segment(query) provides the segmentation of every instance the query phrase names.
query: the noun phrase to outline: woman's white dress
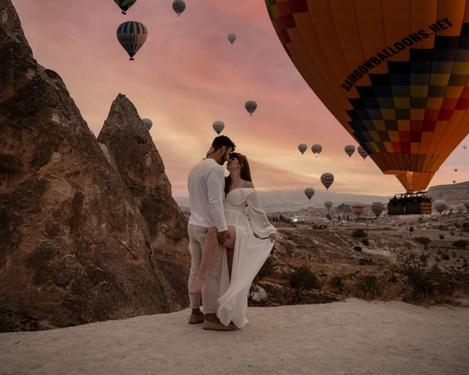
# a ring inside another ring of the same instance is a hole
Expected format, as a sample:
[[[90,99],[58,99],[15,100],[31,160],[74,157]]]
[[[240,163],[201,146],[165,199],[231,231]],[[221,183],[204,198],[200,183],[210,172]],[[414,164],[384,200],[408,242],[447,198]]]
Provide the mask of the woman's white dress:
[[[227,224],[236,227],[236,237],[233,258],[231,281],[229,275],[226,251],[223,251],[223,258],[220,282],[220,290],[218,317],[223,324],[227,325],[232,321],[239,329],[249,322],[246,318],[248,294],[253,280],[270,254],[274,245],[269,236],[277,231],[270,223],[265,213],[260,206],[255,190],[251,188],[238,188],[229,192],[225,200],[225,215]]]

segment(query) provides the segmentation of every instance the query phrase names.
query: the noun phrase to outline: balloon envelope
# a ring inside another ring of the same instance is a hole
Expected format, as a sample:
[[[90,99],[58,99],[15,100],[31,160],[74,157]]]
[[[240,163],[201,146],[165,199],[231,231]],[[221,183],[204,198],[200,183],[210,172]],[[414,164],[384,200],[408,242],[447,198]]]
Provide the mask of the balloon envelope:
[[[352,212],[358,217],[362,215],[364,211],[365,208],[363,204],[361,203],[355,202],[353,203],[352,204]]]
[[[440,214],[444,211],[449,207],[446,201],[444,200],[439,199],[434,202],[434,207]]]
[[[147,118],[143,118],[145,119],[142,119],[144,125],[147,130],[150,130],[153,124],[152,120]]]
[[[179,16],[183,13],[186,7],[186,5],[184,1],[182,0],[174,0],[172,4],[172,7],[173,9],[178,15]]]
[[[236,34],[232,33],[231,33],[229,34],[228,35],[228,39],[231,44],[232,44],[236,41],[237,37]]]
[[[333,204],[333,202],[331,201],[325,201],[324,204],[328,211],[329,210],[332,208]]]
[[[319,144],[315,144],[313,145],[312,145],[311,149],[314,154],[317,154],[321,153],[322,149],[322,146]]]
[[[350,157],[352,156],[355,151],[355,146],[353,145],[346,145],[344,148],[345,153]]]
[[[469,35],[469,0],[446,1],[424,0],[341,1],[337,0],[266,0],[266,5],[275,30],[287,53],[305,80],[329,110],[362,147],[385,174],[394,174],[408,191],[425,190],[433,176],[448,156],[469,132],[469,88],[466,84],[469,77],[469,45],[466,41]]]
[[[130,60],[134,60],[133,57],[141,47],[142,47],[146,40],[148,33],[147,29],[145,25],[139,22],[133,21],[129,21],[121,24],[117,29],[117,37],[120,43],[130,56]]]
[[[223,122],[221,121],[215,121],[212,126],[216,133],[219,134],[224,130],[225,126]]]
[[[298,150],[302,153],[300,154],[305,154],[303,153],[307,150],[308,146],[305,144],[299,144],[298,146]]]
[[[365,160],[368,155],[368,154],[365,149],[361,146],[358,146],[357,151],[360,156]]]
[[[371,204],[371,208],[376,217],[379,217],[384,210],[385,210],[385,206],[383,203],[379,202],[374,202]]]
[[[310,200],[315,193],[315,190],[312,188],[306,188],[304,191],[305,194],[309,200]]]
[[[255,101],[251,100],[250,100],[245,103],[245,108],[251,116],[256,111],[257,107],[257,103]]]
[[[322,183],[326,188],[327,189],[331,186],[334,180],[334,177],[332,173],[329,173],[327,172],[322,174],[320,179]]]
[[[132,5],[136,3],[136,0],[114,0],[114,1],[119,7],[122,11],[123,14],[126,14],[126,12]]]

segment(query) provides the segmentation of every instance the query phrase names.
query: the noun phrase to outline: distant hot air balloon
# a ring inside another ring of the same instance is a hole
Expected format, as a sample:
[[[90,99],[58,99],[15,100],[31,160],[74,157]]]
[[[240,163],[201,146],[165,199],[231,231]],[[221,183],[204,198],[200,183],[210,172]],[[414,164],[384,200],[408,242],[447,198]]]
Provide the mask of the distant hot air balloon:
[[[300,154],[305,154],[303,153],[307,150],[308,146],[305,144],[299,144],[298,146],[298,150],[302,153]]]
[[[465,144],[463,147],[464,150],[468,148],[467,147]]]
[[[344,148],[345,153],[350,157],[352,156],[355,151],[355,146],[353,145],[346,145]]]
[[[453,180],[453,184],[457,183],[456,182],[456,180]]]
[[[358,146],[357,151],[360,156],[365,160],[368,155],[367,151],[362,147],[360,146]]]
[[[174,0],[172,4],[172,7],[173,9],[177,14],[179,16],[185,11],[186,5],[184,1],[182,0]]]
[[[383,203],[379,202],[373,202],[371,205],[371,209],[376,216],[378,218],[385,209],[385,205]]]
[[[144,125],[147,130],[150,130],[152,127],[153,123],[151,119],[145,118],[143,119],[142,120]]]
[[[434,207],[440,214],[449,208],[448,204],[445,200],[439,199],[434,202]]]
[[[312,145],[311,149],[314,155],[315,153],[316,157],[321,153],[323,148],[322,147],[320,144],[315,144],[313,145]]]
[[[358,217],[360,217],[364,212],[365,207],[364,206],[363,204],[358,202],[354,202],[353,204],[352,202],[352,212]]]
[[[216,133],[219,134],[224,130],[225,126],[223,122],[221,121],[215,121],[212,126]]]
[[[312,188],[306,188],[304,191],[305,194],[309,200],[310,200],[315,193],[315,190]]]
[[[142,46],[144,44],[147,37],[148,33],[147,29],[145,25],[139,22],[135,21],[129,21],[121,24],[117,29],[117,37],[120,43],[130,56],[130,60],[134,60],[133,57]]]
[[[123,14],[125,15],[127,10],[134,4],[135,4],[137,0],[114,0],[114,1],[120,8]]]
[[[237,37],[236,34],[233,33],[229,33],[227,37],[230,43],[232,44],[236,41]]]
[[[327,172],[322,174],[320,179],[322,183],[326,188],[327,191],[334,181],[334,177],[332,173],[329,173]]]
[[[333,202],[331,201],[325,201],[324,204],[326,208],[328,211],[332,208],[333,204]]]
[[[257,103],[255,101],[251,100],[250,100],[245,103],[245,108],[251,116],[256,111],[257,107]]]
[[[425,190],[433,176],[448,156],[469,133],[469,88],[466,83],[469,78],[469,44],[465,43],[469,21],[469,1],[403,0],[366,1],[294,0],[265,0],[266,5],[275,30],[287,53],[305,80],[327,108],[365,150],[384,173],[395,175],[409,193]]]
[[[468,213],[469,211],[469,201],[464,201],[464,205],[467,211]]]
[[[455,170],[454,168],[454,172],[458,172],[458,171],[457,167]]]

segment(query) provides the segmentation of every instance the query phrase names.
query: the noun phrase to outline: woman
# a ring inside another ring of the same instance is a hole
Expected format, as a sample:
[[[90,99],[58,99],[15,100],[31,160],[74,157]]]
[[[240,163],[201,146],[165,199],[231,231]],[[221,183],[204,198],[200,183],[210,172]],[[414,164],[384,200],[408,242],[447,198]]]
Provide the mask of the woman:
[[[240,329],[248,322],[246,318],[248,293],[253,280],[272,250],[275,238],[276,229],[270,224],[265,213],[260,207],[252,181],[248,160],[245,156],[238,153],[231,153],[228,162],[227,168],[230,173],[225,182],[225,215],[228,226],[228,230],[224,240],[223,263],[223,267],[220,279],[220,291],[218,317],[223,324],[228,325],[231,321]],[[206,238],[198,279],[189,293],[198,293],[202,288],[209,268],[218,255],[219,247],[216,228],[210,228]]]

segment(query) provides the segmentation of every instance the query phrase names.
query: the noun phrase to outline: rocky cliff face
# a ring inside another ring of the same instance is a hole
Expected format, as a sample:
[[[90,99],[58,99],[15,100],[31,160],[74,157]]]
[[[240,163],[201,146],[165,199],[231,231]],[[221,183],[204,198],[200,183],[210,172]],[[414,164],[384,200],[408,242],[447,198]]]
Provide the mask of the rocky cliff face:
[[[456,207],[463,204],[464,202],[469,200],[469,182],[463,182],[454,184],[433,186],[428,189],[428,195],[431,196],[434,201],[438,199],[442,199],[447,201],[450,206]]]
[[[179,230],[180,221],[155,218],[145,212],[144,195],[135,194],[120,171],[119,162],[112,168],[102,149],[80,114],[61,79],[56,73],[37,64],[22,31],[20,22],[10,0],[0,0],[0,331],[20,329],[37,329],[72,325],[101,320],[124,318],[137,315],[173,311],[186,305],[186,299],[180,289],[186,283],[181,271],[185,266],[181,263],[175,272],[176,285],[172,285],[164,274],[173,275],[170,264],[160,261],[161,253],[170,254],[183,239],[183,232]],[[153,192],[168,194],[169,183]],[[174,240],[164,247],[162,242],[168,237]],[[163,181],[164,170],[160,167],[159,180]],[[164,212],[164,202],[160,202],[158,208]],[[175,209],[169,204],[169,210]]]

